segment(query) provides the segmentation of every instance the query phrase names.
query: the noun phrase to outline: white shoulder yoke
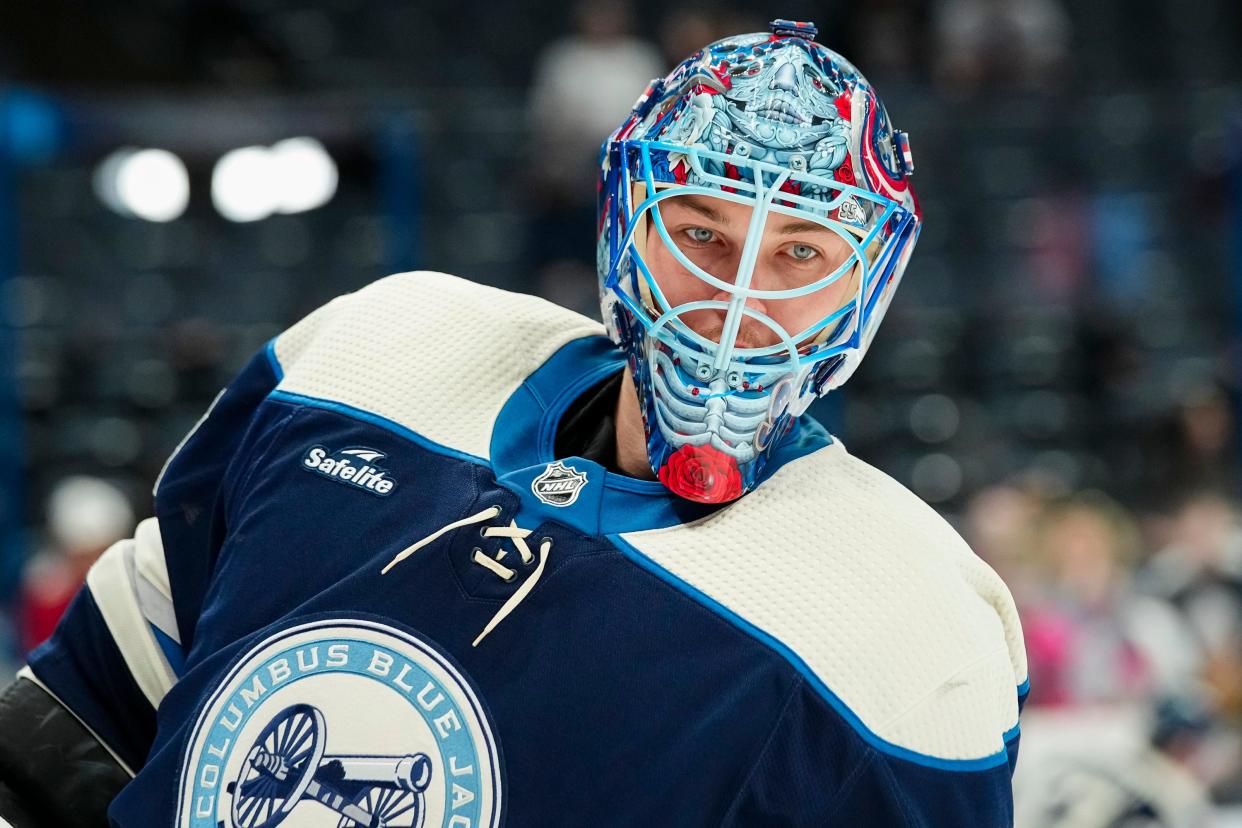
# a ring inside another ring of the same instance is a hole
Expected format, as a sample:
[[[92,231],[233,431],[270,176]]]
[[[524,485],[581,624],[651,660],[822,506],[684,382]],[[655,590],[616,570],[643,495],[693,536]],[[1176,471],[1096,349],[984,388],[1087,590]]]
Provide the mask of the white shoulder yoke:
[[[892,478],[848,454],[838,442],[786,465],[742,500],[694,524],[621,535],[644,565],[670,575],[676,584],[782,653],[874,747],[918,761],[999,761],[1004,753],[1003,735],[1017,725],[1017,687],[1026,680],[1026,661],[1016,609],[1005,585],[938,514]]]
[[[328,303],[277,337],[274,350],[283,376],[277,390],[340,404],[390,420],[441,446],[487,460],[494,421],[503,404],[530,374],[568,341],[604,333],[599,323],[536,297],[499,290],[441,273],[422,271],[393,275]]]

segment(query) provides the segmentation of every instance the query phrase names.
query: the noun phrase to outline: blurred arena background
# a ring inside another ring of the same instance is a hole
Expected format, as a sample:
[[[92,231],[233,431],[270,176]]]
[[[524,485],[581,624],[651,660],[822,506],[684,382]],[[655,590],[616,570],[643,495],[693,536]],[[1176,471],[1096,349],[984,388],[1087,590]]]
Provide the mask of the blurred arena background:
[[[1022,609],[1033,676],[1016,785],[1020,827],[1242,825],[1242,534],[1239,522],[1239,349],[1242,312],[1242,10],[1233,0],[872,0],[814,3],[535,2],[502,4],[265,0],[169,0],[83,4],[47,0],[0,5],[0,661],[10,673],[49,631],[95,555],[150,512],[149,490],[166,456],[250,353],[314,306],[390,272],[426,267],[544,296],[594,315],[593,216],[595,149],[649,80],[696,47],[725,34],[760,30],[776,15],[817,21],[823,42],[855,61],[882,92],[896,124],[911,133],[926,229],[889,317],[860,375],[815,410],[853,452],[892,474],[944,513],[1009,583]]]

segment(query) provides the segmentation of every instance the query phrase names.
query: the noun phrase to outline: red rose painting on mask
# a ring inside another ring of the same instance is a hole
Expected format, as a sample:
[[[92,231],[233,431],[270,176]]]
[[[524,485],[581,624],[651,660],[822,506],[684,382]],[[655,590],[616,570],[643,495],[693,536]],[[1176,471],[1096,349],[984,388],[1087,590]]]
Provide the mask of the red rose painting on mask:
[[[672,454],[665,465],[659,471],[659,479],[670,490],[687,499],[709,503],[721,503],[737,499],[742,493],[741,475],[735,460],[725,453],[709,445],[697,446],[686,444]]]

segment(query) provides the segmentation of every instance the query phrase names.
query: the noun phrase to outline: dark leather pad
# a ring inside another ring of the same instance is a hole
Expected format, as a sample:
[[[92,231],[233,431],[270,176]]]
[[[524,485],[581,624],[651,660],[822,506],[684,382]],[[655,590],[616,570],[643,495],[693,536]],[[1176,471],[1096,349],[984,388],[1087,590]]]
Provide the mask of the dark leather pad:
[[[130,779],[129,775],[72,713],[34,682],[21,677],[0,694],[0,814],[16,828],[42,828],[47,825],[68,828],[97,828],[107,825],[106,811],[111,801]]]

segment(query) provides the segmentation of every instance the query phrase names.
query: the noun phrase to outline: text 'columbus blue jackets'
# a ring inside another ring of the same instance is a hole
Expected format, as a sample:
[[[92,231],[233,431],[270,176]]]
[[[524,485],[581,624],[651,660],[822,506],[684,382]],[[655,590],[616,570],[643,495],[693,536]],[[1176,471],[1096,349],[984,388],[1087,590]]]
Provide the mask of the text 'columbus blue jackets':
[[[273,341],[220,396],[171,459],[156,487],[156,516],[102,556],[53,639],[32,655],[27,673],[71,708],[135,775],[109,810],[115,827],[438,826],[457,828],[576,826],[1003,826],[1012,824],[1010,783],[1027,668],[1013,602],[1001,581],[932,510],[804,417],[756,491],[717,511],[675,498],[659,483],[618,476],[583,458],[553,456],[556,424],[577,396],[623,368],[622,359],[594,322],[544,302],[432,273],[396,275],[325,306]]]

